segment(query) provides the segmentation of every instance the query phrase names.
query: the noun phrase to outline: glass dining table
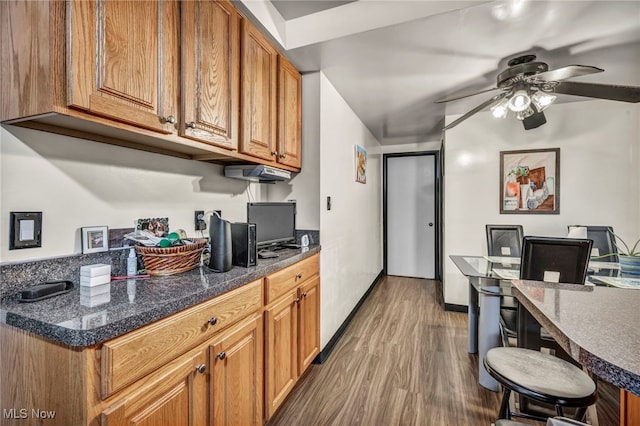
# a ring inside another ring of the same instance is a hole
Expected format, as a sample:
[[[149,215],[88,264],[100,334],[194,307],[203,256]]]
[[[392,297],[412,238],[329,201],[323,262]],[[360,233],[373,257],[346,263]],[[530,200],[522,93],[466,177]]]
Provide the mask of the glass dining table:
[[[483,359],[489,349],[500,346],[500,312],[501,296],[513,296],[511,280],[519,278],[520,258],[509,257],[479,256],[449,255],[452,261],[469,282],[468,329],[468,353],[478,353],[478,362],[479,382],[483,387],[495,391],[499,389],[498,382],[489,375],[483,366]],[[587,284],[594,285],[626,286],[640,288],[640,280],[624,280],[619,277],[619,267],[618,263],[593,261],[589,263]]]

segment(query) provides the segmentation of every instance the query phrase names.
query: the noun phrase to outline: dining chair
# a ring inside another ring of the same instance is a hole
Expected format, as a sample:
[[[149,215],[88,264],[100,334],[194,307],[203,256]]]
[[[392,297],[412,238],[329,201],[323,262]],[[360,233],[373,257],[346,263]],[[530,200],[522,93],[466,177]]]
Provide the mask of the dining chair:
[[[523,227],[520,225],[493,225],[487,224],[486,229],[488,256],[499,256],[520,257],[522,244],[523,232]]]
[[[612,226],[593,226],[571,225],[567,227],[569,231],[580,226],[586,228],[587,238],[593,241],[592,251],[591,256],[597,258],[596,260],[606,262],[619,262],[615,240],[614,232]]]
[[[486,224],[486,231],[487,250],[488,256],[515,257],[519,258],[521,254],[522,241],[523,235],[523,229],[522,225],[506,225]],[[517,301],[511,296],[501,296],[501,300],[500,305],[501,309],[510,310],[514,312],[517,308]]]
[[[499,415],[500,419],[509,419],[514,415],[542,420],[541,415],[530,415],[525,413],[528,400],[553,406],[557,415],[562,416],[565,408],[577,408],[575,416],[576,420],[581,420],[588,406],[596,402],[597,396],[595,383],[589,376],[573,363],[553,355],[541,352],[539,347],[531,348],[511,347],[507,346],[490,349],[483,361],[486,371],[502,385],[503,393]],[[578,284],[584,284],[592,245],[592,241],[588,239],[556,238],[524,236],[523,241],[520,275],[520,279]],[[520,397],[521,412],[513,413],[508,405],[512,391],[518,393]]]
[[[555,238],[525,236],[523,240],[523,246],[520,269],[520,278],[529,280],[559,282],[577,284],[584,284],[587,274],[587,269],[593,242],[589,239]],[[506,309],[500,308],[500,323],[503,345],[508,346],[508,339],[517,337],[517,311],[513,309]],[[548,333],[542,328],[541,338],[546,347],[562,353],[562,350]]]

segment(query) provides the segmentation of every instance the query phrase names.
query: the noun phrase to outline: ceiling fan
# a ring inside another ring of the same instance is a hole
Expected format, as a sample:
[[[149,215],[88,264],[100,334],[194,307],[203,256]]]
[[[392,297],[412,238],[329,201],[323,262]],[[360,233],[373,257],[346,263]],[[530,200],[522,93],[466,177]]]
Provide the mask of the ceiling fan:
[[[543,112],[556,98],[555,93],[635,103],[640,102],[640,87],[618,85],[572,82],[567,80],[572,78],[605,71],[595,66],[572,65],[550,70],[546,63],[537,61],[535,55],[530,54],[516,57],[508,61],[508,68],[497,75],[497,87],[484,90],[469,94],[436,101],[437,104],[456,100],[487,92],[500,91],[499,93],[466,113],[442,129],[451,129],[477,112],[489,107],[494,117],[505,118],[511,112],[515,113],[516,118],[522,121],[526,130],[533,129],[547,122]]]

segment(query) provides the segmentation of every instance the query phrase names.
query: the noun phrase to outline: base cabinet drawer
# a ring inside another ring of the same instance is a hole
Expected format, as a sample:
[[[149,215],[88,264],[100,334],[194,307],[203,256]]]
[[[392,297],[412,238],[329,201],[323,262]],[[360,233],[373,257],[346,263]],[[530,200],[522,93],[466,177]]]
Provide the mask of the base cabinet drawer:
[[[311,277],[315,275],[319,274],[319,253],[276,272],[265,277],[265,303],[270,304],[289,291],[297,287]]]
[[[262,308],[262,280],[257,280],[213,299],[105,343],[101,351],[101,389],[104,398],[132,383],[213,336],[220,331]]]

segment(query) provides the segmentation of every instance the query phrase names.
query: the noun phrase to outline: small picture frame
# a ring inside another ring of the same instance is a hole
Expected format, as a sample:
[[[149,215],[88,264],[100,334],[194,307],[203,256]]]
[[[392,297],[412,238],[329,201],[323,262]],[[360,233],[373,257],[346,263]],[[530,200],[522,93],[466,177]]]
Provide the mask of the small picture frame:
[[[359,145],[355,145],[354,148],[355,170],[355,180],[359,183],[366,184],[366,171],[367,153],[365,149]]]
[[[95,226],[91,227],[81,227],[82,245],[82,254],[101,252],[107,251],[109,242],[108,235],[108,226]]]

